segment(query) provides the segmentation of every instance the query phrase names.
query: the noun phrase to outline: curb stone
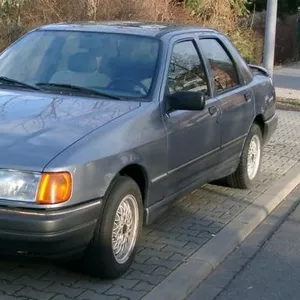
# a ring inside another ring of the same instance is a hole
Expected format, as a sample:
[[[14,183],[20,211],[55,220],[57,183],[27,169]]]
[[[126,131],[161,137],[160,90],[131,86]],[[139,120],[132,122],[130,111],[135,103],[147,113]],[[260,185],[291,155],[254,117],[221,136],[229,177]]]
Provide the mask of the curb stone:
[[[188,259],[142,299],[145,300],[158,300],[162,299],[175,300],[183,300],[217,267],[235,248],[239,246],[256,227],[300,184],[300,163],[298,163],[288,171],[285,175],[272,185],[248,207],[236,217],[219,233],[191,256]]]
[[[230,284],[239,273],[250,263],[263,248],[277,231],[297,208],[300,202],[300,184],[292,193],[288,195],[286,199],[280,203],[272,213],[248,236],[246,240],[225,259],[212,274],[210,274],[185,300],[197,300],[201,299],[210,300],[215,300]]]
[[[276,106],[278,111],[279,108],[280,110],[295,111],[300,111],[300,105],[294,105],[287,103],[281,102],[277,102]]]

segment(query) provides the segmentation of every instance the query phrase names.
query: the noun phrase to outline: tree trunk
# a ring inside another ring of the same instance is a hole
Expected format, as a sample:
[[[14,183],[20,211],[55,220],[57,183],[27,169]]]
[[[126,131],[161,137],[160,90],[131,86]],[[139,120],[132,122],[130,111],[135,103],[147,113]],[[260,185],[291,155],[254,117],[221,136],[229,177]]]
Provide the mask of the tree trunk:
[[[97,16],[98,8],[100,4],[100,0],[87,0],[87,14],[89,18],[89,19],[94,20],[96,20]]]

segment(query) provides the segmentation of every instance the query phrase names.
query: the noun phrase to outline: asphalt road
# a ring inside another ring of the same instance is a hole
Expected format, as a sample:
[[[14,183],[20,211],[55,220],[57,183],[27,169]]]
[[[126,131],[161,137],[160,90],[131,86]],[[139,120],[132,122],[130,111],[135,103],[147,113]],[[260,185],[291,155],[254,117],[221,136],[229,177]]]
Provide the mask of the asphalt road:
[[[298,206],[294,212],[288,217],[280,227],[261,249],[257,253],[251,261],[244,267],[221,293],[214,299],[219,300],[292,300],[296,300],[300,299],[300,206]]]
[[[274,73],[274,82],[276,87],[278,88],[291,89],[296,90],[300,90],[300,66],[299,62],[289,66],[277,68],[275,68]]]
[[[249,236],[235,251],[230,254],[220,266],[199,286],[185,299],[187,300],[294,300],[300,299],[300,237],[300,185],[249,235]]]

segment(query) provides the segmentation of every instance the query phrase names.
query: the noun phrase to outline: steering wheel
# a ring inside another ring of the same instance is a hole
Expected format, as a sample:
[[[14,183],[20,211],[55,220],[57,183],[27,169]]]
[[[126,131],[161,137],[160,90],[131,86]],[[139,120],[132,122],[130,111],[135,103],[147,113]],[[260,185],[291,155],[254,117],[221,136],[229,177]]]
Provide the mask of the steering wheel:
[[[135,91],[133,90],[137,87],[139,87],[145,95],[149,92],[148,91],[147,87],[143,84],[137,81],[130,79],[115,79],[117,80],[113,80],[107,87],[109,89],[111,89],[120,88],[120,87],[126,91]]]

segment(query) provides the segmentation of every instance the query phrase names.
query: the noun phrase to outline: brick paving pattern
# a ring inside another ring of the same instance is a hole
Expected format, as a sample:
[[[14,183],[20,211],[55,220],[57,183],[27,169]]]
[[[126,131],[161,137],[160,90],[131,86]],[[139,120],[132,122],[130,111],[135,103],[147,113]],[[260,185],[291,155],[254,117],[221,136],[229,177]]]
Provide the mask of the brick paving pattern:
[[[270,184],[277,180],[300,160],[300,112],[278,111],[279,119],[279,127],[276,133],[265,149],[264,153],[262,173],[256,187],[248,192],[215,185],[206,185],[185,196],[176,203],[159,219],[152,225],[144,228],[142,242],[137,255],[135,263],[126,275],[116,281],[105,281],[89,277],[83,274],[68,270],[59,266],[43,262],[36,262],[17,258],[9,260],[5,258],[0,258],[0,300],[67,300],[71,299],[86,300],[99,300],[103,299],[110,300],[140,299],[162,281],[188,257],[214,236],[233,218],[249,205],[267,189]]]

